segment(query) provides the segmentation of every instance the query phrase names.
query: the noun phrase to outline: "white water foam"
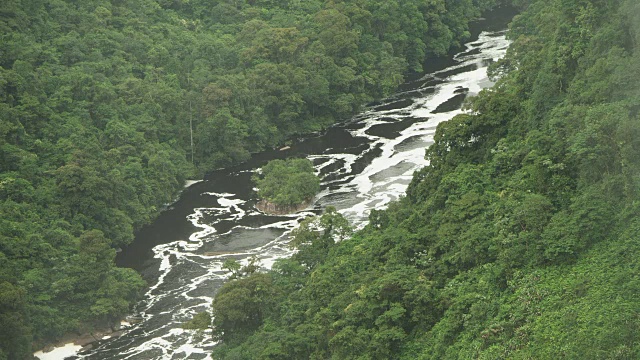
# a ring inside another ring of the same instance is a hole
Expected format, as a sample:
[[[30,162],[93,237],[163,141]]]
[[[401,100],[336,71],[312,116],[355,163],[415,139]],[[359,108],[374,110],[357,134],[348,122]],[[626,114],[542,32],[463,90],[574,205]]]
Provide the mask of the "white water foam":
[[[422,143],[429,143],[433,138],[437,124],[464,112],[460,109],[439,113],[433,113],[439,106],[456,95],[459,89],[468,89],[469,94],[477,94],[482,89],[492,85],[486,74],[486,67],[482,63],[490,60],[494,61],[503,56],[509,43],[502,34],[482,33],[476,42],[467,45],[464,53],[477,49],[481,50],[480,54],[458,56],[454,59],[462,62],[429,76],[437,78],[445,73],[475,65],[477,69],[442,78],[443,84],[435,86],[433,93],[425,96],[406,108],[381,111],[370,111],[364,114],[372,120],[366,122],[366,126],[351,132],[355,136],[369,138],[372,142],[371,149],[379,147],[382,152],[369,166],[346,185],[344,189],[355,189],[358,193],[357,197],[360,201],[350,207],[340,211],[359,227],[364,226],[370,209],[381,209],[404,194],[406,181],[411,179],[411,173],[429,164],[424,158],[424,147],[419,147],[405,151],[397,151],[398,145],[411,138],[419,138]],[[407,112],[413,118],[427,118],[427,122],[417,122],[400,132],[400,136],[390,140],[367,133],[373,126],[386,123],[378,119],[383,117],[396,119],[406,117]],[[399,174],[374,181],[374,177],[403,163],[412,165],[408,170]],[[350,166],[355,160],[349,158],[345,166]]]
[[[72,343],[69,343],[62,346],[55,348],[48,352],[39,351],[33,354],[34,356],[41,360],[58,360],[63,359],[67,357],[73,356],[83,347]]]
[[[204,180],[185,180],[184,189],[185,187],[185,189],[203,181]]]

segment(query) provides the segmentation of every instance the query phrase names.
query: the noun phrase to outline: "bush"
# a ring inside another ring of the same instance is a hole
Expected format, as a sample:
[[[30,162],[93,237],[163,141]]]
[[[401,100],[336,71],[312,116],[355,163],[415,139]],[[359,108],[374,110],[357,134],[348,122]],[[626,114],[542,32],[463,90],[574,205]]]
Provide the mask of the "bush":
[[[320,189],[320,179],[315,175],[312,163],[306,159],[289,159],[287,160],[272,160],[263,167],[261,176],[255,175],[253,179],[259,189],[258,194],[260,198],[268,201],[277,205],[295,205],[303,203],[313,197]]]

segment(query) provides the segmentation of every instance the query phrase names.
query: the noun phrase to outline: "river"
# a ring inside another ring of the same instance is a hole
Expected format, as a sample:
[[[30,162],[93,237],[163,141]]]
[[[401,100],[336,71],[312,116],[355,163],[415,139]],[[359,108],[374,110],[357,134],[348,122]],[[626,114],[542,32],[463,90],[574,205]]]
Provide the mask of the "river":
[[[504,55],[508,45],[504,29],[513,11],[493,11],[487,19],[473,24],[472,40],[464,45],[464,50],[451,57],[427,62],[425,74],[414,77],[400,87],[396,94],[383,101],[371,105],[355,117],[320,134],[297,141],[286,151],[273,150],[257,154],[248,162],[233,168],[216,171],[184,190],[179,199],[160,215],[156,221],[139,232],[133,244],[117,256],[118,265],[137,269],[150,285],[142,301],[137,304],[133,317],[139,320],[119,337],[102,341],[88,351],[71,358],[80,359],[205,359],[216,344],[205,334],[180,329],[180,324],[199,312],[207,310],[216,292],[229,275],[220,268],[225,259],[233,258],[243,262],[255,255],[263,267],[269,268],[276,259],[288,256],[292,253],[286,245],[288,234],[305,217],[319,213],[328,205],[334,206],[357,228],[364,226],[371,209],[383,209],[405,192],[414,171],[426,165],[425,150],[432,142],[436,126],[462,112],[460,106],[466,97],[492,85],[486,74],[487,66]],[[254,209],[256,198],[250,179],[254,171],[272,158],[305,157],[312,160],[322,180],[322,189],[310,209],[288,216],[268,216]]]

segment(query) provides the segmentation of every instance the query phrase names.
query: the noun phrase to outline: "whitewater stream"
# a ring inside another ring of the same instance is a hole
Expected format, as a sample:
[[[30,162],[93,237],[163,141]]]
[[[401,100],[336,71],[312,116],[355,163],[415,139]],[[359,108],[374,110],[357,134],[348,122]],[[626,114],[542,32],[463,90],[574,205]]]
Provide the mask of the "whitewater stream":
[[[178,200],[159,216],[157,221],[141,230],[133,244],[118,255],[118,265],[136,268],[150,285],[142,301],[137,304],[131,326],[119,337],[94,343],[92,349],[70,357],[76,359],[206,359],[215,345],[209,335],[181,329],[179,325],[197,313],[208,309],[215,294],[229,274],[220,267],[226,259],[233,258],[245,263],[251,257],[256,256],[263,267],[268,268],[278,259],[291,255],[291,250],[287,247],[288,233],[307,216],[319,214],[328,205],[334,206],[357,228],[365,226],[370,209],[383,209],[405,192],[414,171],[426,165],[425,150],[432,142],[437,124],[462,112],[460,106],[466,97],[492,85],[487,76],[487,66],[505,54],[508,45],[504,30],[507,19],[485,20],[473,25],[478,28],[464,50],[451,58],[432,61],[426,66],[429,73],[412,79],[400,87],[395,95],[381,102],[371,105],[349,121],[331,128],[323,134],[301,140],[282,151],[275,150],[257,154],[247,163],[234,168],[217,171],[185,189]],[[322,180],[322,189],[309,209],[289,216],[270,216],[257,211],[254,206],[257,200],[250,179],[254,171],[271,159],[293,156],[310,158]]]

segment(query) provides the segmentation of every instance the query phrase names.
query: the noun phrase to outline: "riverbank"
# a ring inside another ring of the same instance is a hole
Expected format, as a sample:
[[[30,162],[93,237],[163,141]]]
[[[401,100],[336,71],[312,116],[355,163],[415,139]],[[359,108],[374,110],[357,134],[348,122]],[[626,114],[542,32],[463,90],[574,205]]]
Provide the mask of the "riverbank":
[[[44,360],[59,360],[74,356],[85,351],[91,350],[98,342],[118,337],[122,335],[127,330],[131,328],[132,324],[128,321],[122,320],[118,326],[114,328],[108,327],[98,328],[90,332],[81,334],[67,334],[62,339],[55,343],[46,346],[33,354],[35,359]]]

